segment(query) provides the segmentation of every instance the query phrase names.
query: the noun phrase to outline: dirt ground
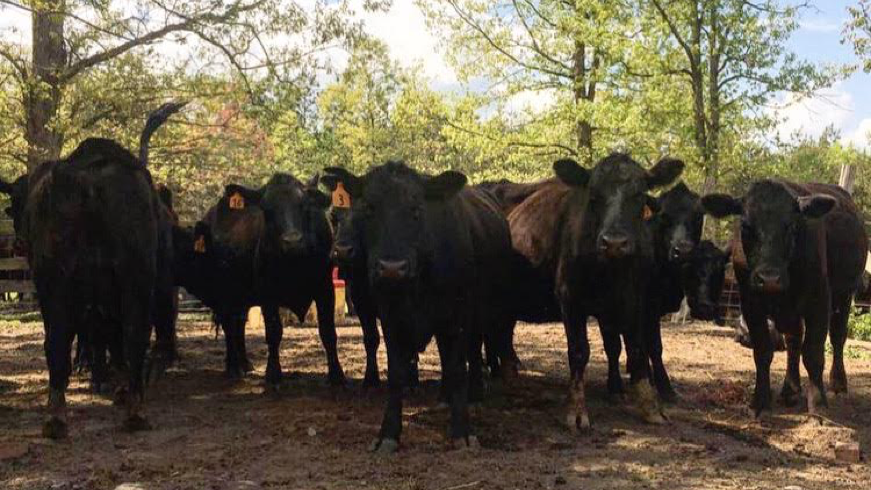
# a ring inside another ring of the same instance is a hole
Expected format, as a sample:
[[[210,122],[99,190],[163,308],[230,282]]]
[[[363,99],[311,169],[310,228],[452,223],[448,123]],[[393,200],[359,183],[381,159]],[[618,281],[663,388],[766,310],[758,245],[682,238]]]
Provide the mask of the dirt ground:
[[[764,423],[753,422],[747,410],[754,374],[751,353],[731,340],[731,330],[707,324],[670,325],[665,328],[666,361],[682,400],[667,410],[671,422],[664,427],[641,424],[627,404],[606,398],[604,355],[596,328],[590,328],[594,352],[586,384],[593,430],[574,436],[562,426],[567,376],[564,336],[560,325],[518,327],[517,347],[525,366],[521,379],[510,387],[494,386],[483,406],[473,411],[473,423],[482,447],[476,451],[448,451],[443,438],[449,414],[436,408],[438,369],[433,347],[422,358],[421,377],[428,382],[406,404],[402,450],[388,458],[365,452],[378,429],[385,393],[362,393],[364,355],[359,327],[340,327],[340,356],[351,383],[346,389],[334,390],[325,385],[325,360],[315,329],[286,329],[282,354],[287,388],[279,398],[264,394],[265,344],[262,331],[249,331],[249,349],[257,370],[241,382],[222,376],[223,339],[216,340],[212,325],[202,319],[184,318],[180,325],[182,359],[149,394],[148,414],[155,430],[132,435],[119,430],[123,413],[107,399],[90,393],[85,375],[75,376],[70,388],[70,439],[59,442],[44,440],[40,434],[47,392],[40,323],[0,322],[0,489],[112,489],[125,482],[138,482],[145,489],[427,489],[440,490],[569,488],[598,489],[871,489],[871,467],[866,459],[855,465],[834,460],[835,441],[858,441],[864,450],[871,448],[871,347],[851,341],[847,363],[851,394],[832,399],[824,418],[812,418],[795,409],[776,406],[773,418]],[[779,388],[785,367],[785,354],[775,356],[773,386]],[[381,347],[381,366],[387,367]]]

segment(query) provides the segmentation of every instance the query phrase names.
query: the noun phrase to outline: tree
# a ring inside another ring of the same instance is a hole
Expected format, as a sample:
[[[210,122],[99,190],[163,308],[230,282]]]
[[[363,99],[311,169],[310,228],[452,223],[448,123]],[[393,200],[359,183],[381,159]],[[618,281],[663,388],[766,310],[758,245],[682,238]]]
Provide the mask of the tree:
[[[859,0],[857,5],[847,8],[850,16],[844,31],[844,41],[852,44],[855,54],[859,57],[862,62],[862,66],[865,72],[871,73],[871,0]]]
[[[706,176],[701,190],[706,193],[714,189],[720,169],[722,139],[732,120],[745,118],[749,112],[764,122],[765,116],[757,113],[775,94],[786,92],[809,96],[833,83],[842,72],[833,68],[823,69],[801,60],[787,49],[786,42],[797,26],[797,14],[808,4],[788,5],[776,0],[749,1],[745,0],[649,0],[642,26],[647,35],[645,41],[657,55],[657,62],[631,68],[643,77],[657,73],[677,77],[687,87],[692,103],[692,126],[697,155]],[[659,39],[668,38],[670,44],[662,45]]]
[[[352,44],[361,33],[359,24],[352,21],[347,0],[305,2],[298,0],[151,0],[140,3],[132,11],[126,2],[71,0],[44,0],[32,1],[0,0],[0,13],[9,10],[26,11],[32,19],[32,46],[0,43],[0,57],[10,66],[19,86],[24,138],[28,145],[27,162],[29,168],[43,160],[58,157],[66,140],[62,122],[64,95],[83,75],[133,52],[152,48],[151,69],[172,71],[173,66],[192,72],[212,73],[225,67],[233,69],[254,103],[259,102],[255,85],[264,79],[273,79],[289,84],[305,83],[324,62],[322,51],[341,44]],[[160,56],[154,50],[163,41],[186,47],[187,57],[181,57],[165,45]],[[382,8],[390,2],[370,0],[364,2],[364,8]]]
[[[529,142],[536,145],[550,145],[578,155],[585,161],[590,161],[595,153],[594,134],[606,120],[599,104],[601,89],[620,85],[613,79],[617,73],[612,68],[616,53],[621,52],[625,39],[622,34],[628,11],[621,1],[603,2],[596,0],[491,0],[445,0],[441,2],[417,2],[426,11],[431,27],[447,30],[450,57],[466,81],[483,77],[491,84],[490,89],[503,101],[524,93],[554,93],[555,103],[569,103],[573,106],[574,142],[552,141]]]

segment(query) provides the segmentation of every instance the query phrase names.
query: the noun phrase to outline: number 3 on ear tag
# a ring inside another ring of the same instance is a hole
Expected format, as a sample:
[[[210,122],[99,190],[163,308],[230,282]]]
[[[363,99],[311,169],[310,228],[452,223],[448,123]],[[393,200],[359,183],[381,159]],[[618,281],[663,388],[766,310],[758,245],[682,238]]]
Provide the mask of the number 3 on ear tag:
[[[245,201],[243,196],[237,192],[230,196],[229,201],[229,205],[230,209],[244,209],[245,205]]]
[[[338,208],[348,208],[351,206],[351,202],[349,193],[345,189],[343,183],[339,182],[336,185],[336,189],[332,193],[332,206]]]
[[[206,248],[204,236],[199,236],[195,242],[194,243],[194,251],[197,253],[201,253],[199,254],[205,253]]]
[[[643,214],[642,216],[645,221],[650,219],[653,215],[653,213],[650,207],[646,205],[645,205],[643,209]]]

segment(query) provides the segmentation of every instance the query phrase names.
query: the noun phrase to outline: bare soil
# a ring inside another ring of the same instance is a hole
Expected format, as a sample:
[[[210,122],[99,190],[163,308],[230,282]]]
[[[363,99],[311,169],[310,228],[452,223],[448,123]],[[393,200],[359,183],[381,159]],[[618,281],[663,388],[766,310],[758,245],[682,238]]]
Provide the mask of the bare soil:
[[[351,382],[346,389],[332,389],[325,384],[325,359],[315,328],[286,329],[282,354],[286,389],[278,397],[264,393],[265,345],[262,330],[249,332],[249,350],[257,370],[241,382],[227,379],[222,374],[224,346],[209,322],[186,317],[179,326],[182,359],[149,394],[148,411],[154,430],[129,435],[120,429],[123,414],[108,398],[90,394],[86,376],[75,376],[70,387],[70,438],[56,443],[40,437],[48,386],[40,323],[0,322],[0,489],[112,489],[125,482],[137,482],[145,489],[432,489],[436,490],[569,488],[598,489],[871,489],[871,467],[866,459],[855,465],[834,460],[835,442],[857,441],[866,452],[871,446],[871,350],[866,343],[850,342],[848,366],[851,394],[834,398],[821,418],[806,415],[803,407],[789,409],[776,405],[773,418],[759,424],[746,409],[754,381],[752,353],[732,341],[731,330],[707,324],[670,325],[665,328],[666,361],[682,400],[667,410],[671,423],[656,427],[640,423],[628,403],[606,397],[604,354],[595,328],[590,328],[594,350],[586,386],[593,430],[574,435],[563,426],[568,369],[562,325],[521,325],[517,332],[517,349],[525,363],[521,379],[508,388],[494,383],[483,406],[473,410],[473,422],[482,446],[478,451],[446,449],[447,411],[436,409],[438,366],[433,347],[421,358],[424,387],[406,401],[402,451],[386,458],[365,451],[379,427],[385,391],[362,392],[364,354],[360,330],[353,326],[339,328],[340,355]],[[779,389],[785,366],[785,354],[776,355],[772,384]],[[381,366],[387,367],[381,347]]]

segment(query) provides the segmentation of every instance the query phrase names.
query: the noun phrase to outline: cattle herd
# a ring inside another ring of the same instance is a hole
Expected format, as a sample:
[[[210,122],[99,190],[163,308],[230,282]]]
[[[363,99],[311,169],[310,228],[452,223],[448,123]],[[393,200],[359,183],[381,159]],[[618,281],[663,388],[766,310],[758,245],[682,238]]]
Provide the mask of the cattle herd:
[[[608,393],[627,393],[644,422],[664,423],[662,404],[677,398],[664,363],[660,319],[687,301],[694,318],[718,320],[717,304],[728,262],[733,265],[756,364],[756,390],[751,404],[758,416],[771,409],[770,370],[774,348],[768,328],[769,319],[786,337],[789,366],[780,396],[783,404],[798,404],[802,392],[799,365],[803,362],[809,381],[806,392],[809,413],[827,404],[824,380],[825,342],[829,335],[834,349],[829,384],[835,393],[848,390],[843,355],[850,305],[864,269],[868,245],[861,214],[847,192],[835,186],[768,179],[751,183],[743,196],[698,195],[679,180],[684,163],[666,157],[647,170],[626,154],[614,153],[587,170],[568,158],[554,162],[552,178],[531,183],[489,182],[469,186],[465,175],[450,170],[434,176],[419,173],[401,162],[389,161],[358,176],[341,167],[328,167],[307,183],[279,172],[258,189],[230,183],[204,217],[190,228],[179,225],[168,188],[155,185],[147,168],[149,137],[184,104],[168,103],[150,115],[141,137],[138,157],[110,139],[86,139],[64,159],[46,162],[11,183],[0,181],[0,191],[9,195],[17,239],[29,261],[45,326],[45,352],[49,375],[48,416],[42,432],[52,439],[68,435],[65,394],[73,366],[71,348],[77,337],[78,355],[90,364],[93,390],[106,391],[110,366],[128,374],[129,384],[115,393],[126,405],[125,427],[132,431],[150,428],[143,409],[145,389],[177,358],[176,329],[178,287],[183,287],[210,308],[226,339],[225,374],[238,378],[253,369],[244,344],[247,313],[252,306],[262,307],[268,347],[266,390],[281,390],[282,306],[302,317],[314,302],[330,385],[344,385],[334,320],[333,267],[339,267],[362,325],[366,356],[364,387],[378,386],[379,321],[387,350],[388,397],[380,431],[370,449],[390,453],[399,447],[404,392],[418,382],[417,356],[435,338],[441,365],[440,401],[451,407],[448,439],[454,448],[477,445],[467,406],[485,398],[484,371],[509,383],[522,366],[512,340],[516,321],[564,323],[570,376],[566,422],[572,431],[589,427],[584,385],[590,350],[586,322],[596,317],[608,360]],[[701,238],[705,213],[715,218],[740,217],[726,251]],[[620,356],[625,346],[628,381],[621,374]]]

